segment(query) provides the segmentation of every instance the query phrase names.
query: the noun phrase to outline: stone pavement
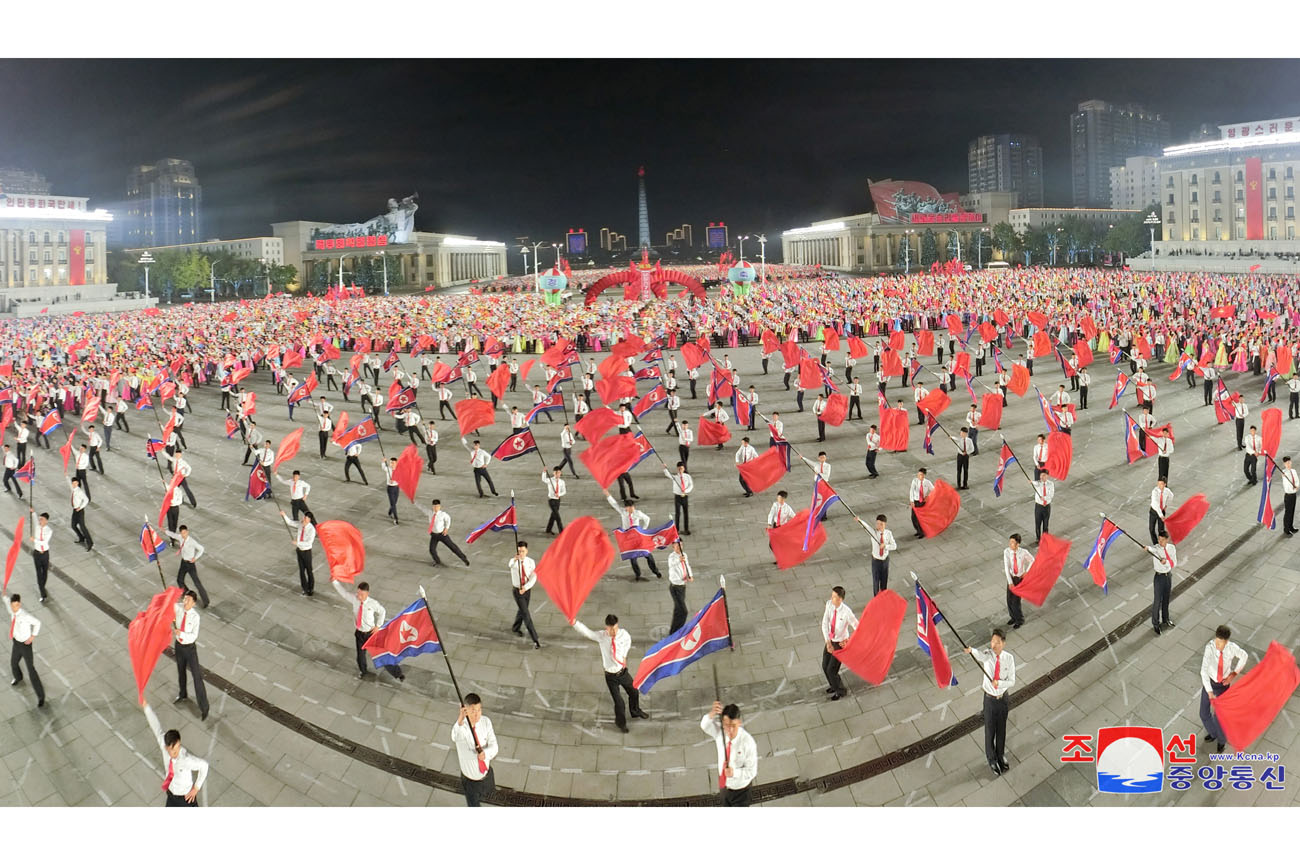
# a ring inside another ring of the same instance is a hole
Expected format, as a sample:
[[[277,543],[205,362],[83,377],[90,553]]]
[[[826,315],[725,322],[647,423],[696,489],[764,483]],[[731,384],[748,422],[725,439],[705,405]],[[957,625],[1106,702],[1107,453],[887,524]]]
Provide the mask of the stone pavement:
[[[1109,411],[1110,365],[1096,363],[1089,410],[1080,412],[1071,477],[1058,484],[1051,531],[1074,542],[1067,569],[1042,610],[1026,604],[1027,624],[1008,638],[1022,690],[1117,630],[1114,641],[1010,711],[1007,775],[993,779],[984,760],[982,727],[967,720],[981,711],[980,673],[944,631],[960,685],[940,691],[907,617],[889,679],[875,689],[845,670],[848,699],[830,703],[820,669],[820,616],[831,585],[844,584],[858,612],[868,599],[867,537],[841,507],[832,509],[826,546],[805,565],[783,572],[772,567],[762,528],[774,491],[743,499],[732,461],[740,431],[724,450],[694,449],[691,556],[698,576],[687,602],[696,611],[726,574],[735,647],[654,686],[627,736],[615,729],[596,647],[575,633],[538,587],[532,612],[544,646],[539,652],[508,632],[514,613],[505,564],[513,552],[509,533],[490,534],[465,550],[472,563],[433,567],[427,553],[428,501],[441,497],[459,537],[500,511],[514,487],[525,537],[539,560],[547,542],[541,464],[529,457],[490,468],[502,498],[477,499],[453,421],[443,422],[438,475],[423,475],[416,507],[401,499],[399,527],[386,520],[379,449],[369,443],[362,454],[371,485],[344,484],[338,448],[319,461],[310,409],[291,423],[265,372],[245,381],[259,392],[259,426],[272,441],[305,425],[303,452],[282,470],[276,489],[283,503],[288,472],[296,467],[313,486],[310,502],[318,519],[350,520],[366,535],[368,581],[391,616],[427,589],[462,690],[480,692],[502,742],[495,773],[500,788],[554,800],[649,801],[706,795],[716,788],[713,747],[697,726],[712,698],[715,663],[725,700],[739,703],[760,751],[760,777],[774,805],[943,805],[1292,804],[1297,790],[1193,790],[1142,796],[1096,794],[1093,765],[1060,764],[1062,736],[1113,724],[1148,724],[1198,736],[1199,659],[1215,625],[1227,622],[1255,664],[1272,639],[1296,649],[1300,546],[1254,525],[1259,488],[1244,485],[1231,425],[1216,426],[1199,390],[1166,381],[1168,365],[1153,364],[1158,422],[1173,421],[1178,438],[1170,484],[1178,504],[1197,491],[1210,496],[1211,513],[1181,548],[1172,613],[1178,628],[1156,637],[1148,626],[1120,627],[1149,608],[1151,579],[1145,553],[1121,539],[1107,558],[1111,592],[1104,596],[1081,567],[1103,510],[1142,538],[1155,461],[1124,466],[1121,412]],[[204,613],[199,654],[209,679],[212,715],[201,724],[193,701],[175,706],[175,664],[162,658],[146,691],[165,727],[180,727],[187,747],[213,762],[205,797],[209,805],[456,805],[457,762],[449,741],[457,704],[442,658],[428,654],[404,664],[408,679],[356,678],[350,611],[328,586],[323,552],[316,550],[318,593],[300,596],[291,544],[271,502],[244,502],[243,446],[224,438],[218,391],[194,388],[186,427],[198,511],[183,507],[181,518],[208,549],[198,568],[213,601]],[[141,444],[153,426],[153,413],[130,410],[131,435],[117,431],[105,478],[91,477],[93,554],[74,544],[57,452],[38,450],[37,508],[50,510],[55,528],[49,603],[37,603],[29,556],[21,556],[11,585],[43,622],[35,654],[49,697],[40,710],[28,684],[0,693],[0,750],[9,773],[0,775],[0,805],[158,805],[162,762],[136,703],[123,626],[160,588],[158,570],[139,553],[140,519],[157,513],[162,485]],[[998,436],[985,431],[957,522],[937,539],[913,540],[905,499],[916,466],[953,482],[954,450],[937,439],[933,458],[921,450],[922,427],[912,425],[910,452],[879,457],[880,480],[866,480],[863,435],[877,412],[868,404],[865,418],[828,431],[834,488],[867,520],[883,511],[899,538],[890,587],[913,604],[908,570],[917,572],[963,638],[979,645],[1006,620],[1001,555],[1010,531],[1032,537],[1032,495],[1023,475],[1010,470],[1001,499],[991,494]],[[596,587],[580,615],[593,628],[612,610],[634,637],[631,665],[665,632],[672,610],[665,580],[632,583],[629,565],[619,562]],[[728,349],[744,388],[756,383],[763,411],[781,410],[788,437],[810,458],[818,451],[811,393],[800,415],[781,383],[779,356],[761,377],[758,350]],[[1024,460],[1043,422],[1032,391],[1008,406],[1002,432]],[[669,483],[649,459],[634,471],[641,506],[655,522],[672,516]],[[590,512],[612,527],[616,518],[581,464],[562,509],[567,520]],[[1298,752],[1295,697],[1255,747],[1289,757]],[[646,417],[645,431],[671,466],[677,452],[662,409]],[[798,464],[782,483],[797,510],[811,493],[812,474]],[[548,462],[557,462],[560,422],[533,426]],[[1247,395],[1257,423],[1259,378],[1231,373],[1227,383]],[[27,503],[0,500],[0,534],[7,538]],[[1044,358],[1034,382],[1049,395],[1061,381],[1059,367]],[[944,419],[954,434],[968,402],[961,386]],[[385,417],[384,450],[395,455],[403,446]],[[490,448],[509,433],[500,421],[481,436]],[[686,398],[681,416],[695,421],[705,406]],[[171,549],[161,559],[169,583],[178,565]],[[1295,445],[1297,425],[1286,423],[1282,452]],[[329,397],[356,418],[359,405]],[[503,402],[531,403],[523,389]],[[425,384],[422,415],[434,418]],[[856,368],[872,381],[870,358]]]

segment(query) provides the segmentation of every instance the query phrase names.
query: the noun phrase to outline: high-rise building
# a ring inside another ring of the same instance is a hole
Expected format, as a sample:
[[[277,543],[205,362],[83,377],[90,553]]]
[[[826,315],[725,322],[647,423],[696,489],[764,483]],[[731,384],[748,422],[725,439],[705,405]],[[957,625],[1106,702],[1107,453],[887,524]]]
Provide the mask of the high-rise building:
[[[141,165],[130,173],[127,183],[124,244],[129,247],[149,247],[197,242],[201,239],[201,187],[197,180],[193,165],[185,160],[168,158],[151,165]]]
[[[1021,206],[1041,206],[1043,202],[1043,176],[1042,149],[1036,136],[1005,133],[979,136],[968,144],[968,172],[969,192],[973,194],[989,192],[1016,192]]]
[[[683,224],[679,230],[682,242],[685,247],[689,248],[693,247],[693,227],[689,224]]]
[[[645,183],[645,170],[643,166],[638,168],[638,216],[639,248],[643,250],[651,249],[647,199]]]
[[[1124,165],[1112,167],[1110,171],[1111,193],[1111,207],[1115,209],[1142,209],[1157,203],[1160,195],[1159,180],[1159,160],[1153,157],[1144,156],[1128,157]]]
[[[40,173],[12,167],[0,167],[0,194],[17,195],[49,195],[51,190],[48,180]]]
[[[606,227],[601,227],[599,234],[599,245],[602,250],[610,251],[610,230]]]
[[[1170,138],[1169,123],[1159,114],[1137,104],[1118,105],[1101,100],[1090,100],[1079,103],[1070,120],[1073,204],[1077,207],[1107,207],[1111,204],[1109,168],[1123,164],[1129,156],[1159,156]]]

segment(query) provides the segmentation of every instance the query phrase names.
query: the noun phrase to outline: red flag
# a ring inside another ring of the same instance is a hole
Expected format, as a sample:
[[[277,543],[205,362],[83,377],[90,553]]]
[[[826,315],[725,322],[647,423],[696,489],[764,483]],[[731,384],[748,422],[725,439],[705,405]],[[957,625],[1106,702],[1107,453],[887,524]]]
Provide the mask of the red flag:
[[[926,396],[916,403],[917,408],[936,419],[951,403],[951,399],[945,391],[937,388],[930,391]]]
[[[908,450],[909,427],[907,410],[902,408],[882,408],[881,413],[880,435],[881,439],[881,450],[888,451],[904,451]]]
[[[1010,592],[1037,606],[1041,607],[1060,576],[1072,543],[1068,540],[1055,537],[1045,532],[1040,539],[1037,556],[1019,584],[1010,588]]]
[[[1282,419],[1281,409],[1276,407],[1271,407],[1261,410],[1261,439],[1263,451],[1276,461],[1280,442]]]
[[[365,569],[365,551],[361,532],[353,525],[341,520],[329,520],[316,524],[316,531],[326,555],[331,579],[350,583]]]
[[[1069,434],[1058,432],[1050,432],[1047,436],[1048,455],[1044,465],[1053,480],[1065,480],[1068,476],[1072,461],[1072,448],[1073,440]]]
[[[1152,351],[1150,342],[1144,334],[1138,334],[1135,340],[1134,357],[1138,359],[1150,359]]]
[[[928,356],[934,354],[935,340],[934,332],[927,330],[914,331],[914,337],[916,341],[916,349],[918,356]]]
[[[611,353],[621,358],[627,358],[637,354],[645,349],[646,345],[643,339],[635,335],[629,335],[610,348]]]
[[[621,421],[620,414],[611,409],[603,408],[595,408],[575,424],[575,430],[590,442],[596,442]]]
[[[225,432],[228,439],[233,437],[233,436],[238,430],[238,425],[233,416],[227,414],[225,421]]]
[[[803,550],[805,532],[810,509],[804,509],[788,522],[776,528],[768,528],[767,533],[769,542],[780,569],[784,570],[796,566],[808,559],[817,552],[827,539],[826,532],[820,521],[816,522],[807,550]]]
[[[779,342],[773,332],[768,328],[764,328],[760,335],[760,339],[762,346],[762,352],[770,354],[779,351]],[[854,338],[850,337],[849,340],[851,346]]]
[[[1080,327],[1086,339],[1092,339],[1098,336],[1099,330],[1091,316],[1083,316],[1080,321]]]
[[[1088,346],[1086,341],[1077,339],[1074,345],[1074,350],[1078,360],[1078,366],[1080,369],[1088,366],[1093,363],[1094,358],[1091,350]]]
[[[1017,363],[1012,364],[1012,374],[1007,386],[1009,390],[1022,398],[1030,384],[1030,375],[1028,369],[1023,364]]]
[[[707,353],[698,344],[689,342],[681,345],[681,351],[684,363],[688,370],[693,370],[704,364],[707,358]]]
[[[490,401],[472,398],[466,398],[455,403],[453,407],[462,437],[468,436],[472,431],[494,424],[495,418],[495,409]]]
[[[869,600],[859,620],[859,625],[842,648],[834,652],[834,656],[851,670],[873,685],[879,686],[885,679],[894,658],[899,636],[907,607],[907,602],[894,591],[886,589]]]
[[[62,458],[64,475],[66,475],[69,461],[71,456],[73,439],[76,433],[74,428],[70,433],[68,438],[64,445],[60,446],[58,450]]]
[[[866,343],[858,337],[850,336],[847,340],[849,354],[855,359],[863,357],[870,354],[870,350]]]
[[[891,332],[888,340],[890,348],[900,352],[903,350],[905,342],[905,333],[901,331],[897,330]]]
[[[769,488],[783,477],[787,472],[784,454],[780,447],[769,447],[763,454],[738,466],[740,475],[754,492],[761,492]]]
[[[568,351],[571,344],[567,339],[561,339],[544,351],[540,357],[543,364],[554,367],[559,365],[564,359]]]
[[[1300,670],[1292,653],[1276,641],[1271,641],[1262,661],[1243,676],[1236,680],[1230,688],[1211,702],[1213,712],[1234,750],[1245,750],[1257,740],[1274,720],[1300,683]]]
[[[704,446],[720,444],[724,444],[730,440],[731,432],[726,425],[701,416],[698,423],[697,441],[699,445]]]
[[[1208,498],[1203,494],[1198,493],[1189,499],[1181,506],[1166,517],[1164,522],[1171,541],[1175,544],[1180,544],[1190,532],[1207,514],[1209,506]]]
[[[823,327],[823,339],[824,349],[829,352],[839,350],[840,346],[839,333],[830,327]]]
[[[499,364],[492,374],[487,377],[486,383],[490,391],[499,399],[503,398],[508,386],[510,374],[508,364]]]
[[[621,474],[626,471],[641,458],[641,450],[634,440],[633,434],[627,433],[594,442],[579,455],[581,460],[591,473],[593,478],[602,489],[606,488]]]
[[[571,624],[575,621],[579,610],[592,589],[614,561],[616,550],[601,524],[595,517],[584,515],[569,523],[545,552],[536,567],[537,579],[553,602]]]
[[[821,366],[815,358],[805,358],[800,361],[798,383],[801,388],[813,390],[820,389],[825,385]]]
[[[614,354],[610,354],[597,365],[597,370],[601,378],[611,378],[627,371],[627,363],[625,357]]]
[[[600,378],[595,384],[599,396],[602,402],[607,406],[617,405],[622,398],[637,398],[637,390],[634,377],[627,375]]]
[[[882,352],[882,371],[886,377],[901,376],[903,373],[903,365],[899,353],[892,349],[887,349]]]
[[[147,609],[139,613],[128,627],[128,649],[138,689],[138,699],[143,702],[145,688],[159,657],[172,639],[171,627],[174,621],[174,607],[182,595],[182,589],[178,586],[169,588],[153,597]]]
[[[922,507],[913,507],[916,517],[927,537],[933,537],[943,532],[954,520],[960,508],[960,495],[952,486],[942,479],[934,481],[934,489]]]
[[[1291,372],[1293,359],[1291,347],[1282,344],[1276,351],[1276,358],[1274,368],[1279,375],[1285,376]]]
[[[284,370],[301,367],[305,358],[301,353],[291,350],[285,354],[281,365]]]
[[[990,430],[997,430],[1000,426],[1003,411],[1002,398],[999,393],[987,393],[982,396],[982,405],[980,415],[979,427]]]
[[[21,549],[25,522],[25,518],[20,516],[14,534],[14,540],[6,556],[5,567],[3,582],[3,589],[7,594],[7,586],[11,576]]]
[[[1045,315],[1036,311],[1031,311],[1026,314],[1026,317],[1040,332],[1047,327],[1048,321]]]
[[[157,522],[155,523],[160,527],[166,526],[166,514],[171,502],[174,491],[184,478],[178,470],[173,475],[165,489],[164,495],[162,499]]]
[[[847,417],[848,405],[848,397],[843,394],[836,392],[826,398],[826,405],[819,419],[832,426],[840,426]]]
[[[962,321],[961,316],[954,314],[948,314],[945,318],[945,324],[950,336],[954,336],[962,331]]]
[[[398,483],[399,488],[407,495],[409,500],[414,503],[418,485],[422,475],[423,462],[416,444],[410,443],[404,450],[398,459],[396,467],[393,471],[393,477]]]
[[[276,456],[272,468],[272,473],[276,472],[281,464],[295,457],[299,450],[301,438],[304,431],[303,426],[283,437],[276,451]]]
[[[1210,318],[1231,318],[1235,316],[1236,312],[1236,305],[1224,305],[1211,308],[1210,313]]]

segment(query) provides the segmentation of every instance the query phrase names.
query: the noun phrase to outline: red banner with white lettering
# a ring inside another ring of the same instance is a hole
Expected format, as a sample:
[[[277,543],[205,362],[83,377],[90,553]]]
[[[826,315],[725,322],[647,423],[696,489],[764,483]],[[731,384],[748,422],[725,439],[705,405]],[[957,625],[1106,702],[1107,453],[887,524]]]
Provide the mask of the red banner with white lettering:
[[[1263,204],[1262,157],[1250,157],[1245,160],[1246,240],[1263,240]]]
[[[85,230],[70,230],[69,235],[70,243],[69,266],[69,285],[82,285],[86,284],[85,275]]]

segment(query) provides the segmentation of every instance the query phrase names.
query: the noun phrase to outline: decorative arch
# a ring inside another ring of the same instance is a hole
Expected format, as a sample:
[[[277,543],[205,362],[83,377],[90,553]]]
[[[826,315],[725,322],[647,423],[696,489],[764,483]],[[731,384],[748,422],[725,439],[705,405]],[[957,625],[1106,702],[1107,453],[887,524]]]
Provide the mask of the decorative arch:
[[[682,285],[701,301],[706,299],[705,289],[700,281],[681,271],[656,268],[651,273],[650,289],[658,299],[666,299],[668,284]],[[605,289],[618,285],[634,285],[639,287],[642,273],[636,268],[629,269],[611,274],[601,278],[586,289],[585,303],[590,306]]]

